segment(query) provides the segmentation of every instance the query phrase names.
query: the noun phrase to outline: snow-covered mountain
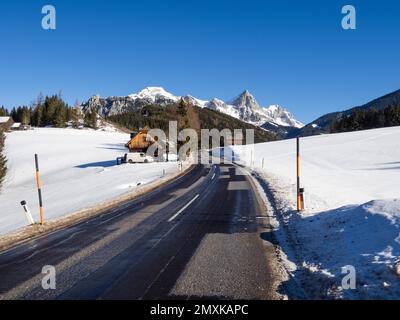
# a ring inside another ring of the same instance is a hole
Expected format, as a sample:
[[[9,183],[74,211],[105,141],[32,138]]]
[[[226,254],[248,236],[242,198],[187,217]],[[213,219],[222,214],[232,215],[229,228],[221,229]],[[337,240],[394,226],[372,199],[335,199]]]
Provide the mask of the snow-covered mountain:
[[[214,110],[260,127],[266,124],[276,125],[286,127],[293,127],[300,128],[304,125],[296,120],[292,114],[280,106],[274,105],[264,108],[260,106],[253,95],[247,90],[242,93],[234,99],[227,103],[217,98],[207,101],[196,98],[190,95],[182,96],[176,96],[168,92],[161,87],[149,87],[137,93],[129,95],[125,97],[111,97],[104,99],[97,95],[92,97],[85,103],[81,106],[84,112],[95,109],[102,117],[114,115],[137,110],[149,104],[154,104],[164,106],[178,102],[181,98],[187,103],[203,108]]]
[[[223,101],[217,98],[215,98],[205,104],[205,107],[231,116],[238,119],[242,120],[240,114],[239,110],[236,109],[235,106],[227,104]]]
[[[294,116],[281,106],[277,105],[272,105],[268,107],[264,108],[260,106],[254,96],[250,92],[246,90],[241,94],[230,102],[229,104],[233,106],[238,110],[239,114],[239,118],[244,121],[260,126],[264,125],[265,123],[269,123],[276,124],[280,126],[301,128],[303,124],[294,118]]]
[[[138,93],[132,94],[127,97],[131,98],[133,100],[144,100],[148,102],[148,103],[157,104],[168,104],[177,102],[180,98],[168,92],[161,87],[148,87]]]
[[[148,87],[138,93],[129,95],[125,97],[120,97],[114,96],[106,98],[102,98],[98,95],[92,96],[86,103],[82,104],[83,113],[89,110],[96,110],[101,117],[103,117],[115,115],[137,110],[147,105],[152,104],[160,105],[164,106],[178,102],[180,98],[169,93],[160,87]]]
[[[283,126],[287,126],[291,127],[300,128],[304,126],[304,124],[297,120],[295,118],[289,111],[279,105],[272,105],[267,108],[263,108],[263,112],[264,111],[266,115],[270,117],[274,123]]]

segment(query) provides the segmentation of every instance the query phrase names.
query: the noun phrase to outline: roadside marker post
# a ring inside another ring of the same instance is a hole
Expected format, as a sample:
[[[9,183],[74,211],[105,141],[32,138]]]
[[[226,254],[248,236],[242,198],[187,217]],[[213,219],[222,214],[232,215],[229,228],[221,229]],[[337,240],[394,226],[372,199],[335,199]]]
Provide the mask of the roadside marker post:
[[[169,147],[170,149],[169,143],[167,138],[166,145],[166,162],[169,162]]]
[[[304,210],[304,188],[301,188],[300,185],[300,139],[298,136],[296,139],[296,147],[297,151],[296,158],[296,162],[297,182],[297,211],[300,212]]]
[[[29,225],[33,225],[34,223],[34,219],[33,221],[32,215],[26,201],[24,200],[20,202],[22,203],[21,204],[24,210],[26,218],[27,218]]]
[[[40,224],[43,225],[44,225],[44,218],[43,205],[41,189],[40,178],[39,163],[38,156],[39,155],[35,154],[35,161],[36,173],[36,177],[38,192],[39,201],[40,215]]]
[[[304,200],[304,188],[300,188],[299,197],[300,195],[300,210],[303,211],[304,211],[305,208],[304,203],[305,203]]]

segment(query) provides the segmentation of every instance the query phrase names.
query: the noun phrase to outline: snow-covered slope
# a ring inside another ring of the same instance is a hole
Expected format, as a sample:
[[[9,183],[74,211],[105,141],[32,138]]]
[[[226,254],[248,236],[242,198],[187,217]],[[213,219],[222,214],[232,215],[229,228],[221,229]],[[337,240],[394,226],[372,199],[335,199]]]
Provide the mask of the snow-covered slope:
[[[316,195],[323,202],[322,207],[317,206],[321,202],[314,202],[315,197],[308,197],[308,208],[314,210],[329,209],[344,205],[361,204],[375,199],[390,198],[398,197],[400,188],[400,127],[389,128],[302,138],[301,145],[302,180],[308,194]],[[255,166],[260,167],[263,157],[265,168],[270,172],[276,174],[294,184],[296,180],[295,151],[295,139],[255,145]],[[251,152],[245,153],[249,157]]]
[[[304,125],[296,120],[293,115],[283,108],[275,105],[265,108],[260,107],[254,96],[247,90],[231,101],[227,103],[217,98],[212,99],[211,101],[201,100],[190,95],[182,96],[176,96],[168,92],[161,87],[148,87],[138,93],[131,94],[126,97],[111,97],[103,99],[98,96],[93,96],[86,103],[82,105],[83,111],[96,109],[101,116],[120,114],[124,112],[135,110],[149,104],[155,104],[163,106],[177,102],[182,99],[191,104],[203,108],[207,108],[221,112],[241,120],[257,126],[263,126],[266,122],[283,126],[300,128]]]
[[[239,160],[248,166],[252,166],[269,185],[268,190],[274,194],[278,220],[277,235],[283,235],[288,229],[296,246],[283,247],[290,260],[298,265],[294,275],[305,281],[311,297],[379,298],[400,298],[400,131],[400,127],[394,127],[374,130],[301,138],[301,181],[305,191],[306,211],[300,215],[293,214],[296,206],[296,144],[294,139],[255,145],[252,153],[249,146],[235,147]],[[341,268],[348,265],[355,266],[357,273],[357,290],[341,290],[342,273]],[[254,166],[249,157],[254,154]],[[395,274],[399,267],[399,277]]]
[[[38,152],[40,163],[45,215],[46,219],[58,217],[75,211],[93,206],[137,189],[139,184],[143,185],[159,179],[165,169],[167,174],[172,174],[178,172],[178,166],[175,162],[127,165],[116,166],[116,158],[122,156],[127,151],[124,145],[129,139],[129,134],[88,130],[40,128],[32,131],[7,133],[5,150],[8,163],[8,171],[0,195],[1,210],[0,219],[0,235],[26,225],[26,220],[20,202],[26,199],[34,216],[38,221],[38,204],[34,166],[34,154]]]

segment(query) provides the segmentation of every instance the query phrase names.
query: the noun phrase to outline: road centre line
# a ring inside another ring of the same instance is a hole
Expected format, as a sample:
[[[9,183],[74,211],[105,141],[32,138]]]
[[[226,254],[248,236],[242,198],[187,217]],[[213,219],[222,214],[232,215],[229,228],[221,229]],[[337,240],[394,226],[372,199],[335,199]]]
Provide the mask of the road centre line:
[[[194,198],[181,209],[167,221],[170,222],[172,221],[177,217],[193,203],[200,195],[198,193]]]

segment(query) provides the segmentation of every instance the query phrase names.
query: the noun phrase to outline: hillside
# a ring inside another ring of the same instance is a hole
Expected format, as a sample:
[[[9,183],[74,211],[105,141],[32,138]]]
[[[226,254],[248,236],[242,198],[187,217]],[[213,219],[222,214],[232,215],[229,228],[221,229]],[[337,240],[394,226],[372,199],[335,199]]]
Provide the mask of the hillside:
[[[169,121],[178,121],[178,129],[191,128],[195,130],[200,134],[200,129],[217,129],[221,130],[226,128],[231,130],[238,129],[254,129],[256,143],[261,142],[272,141],[277,139],[276,135],[244,122],[225,114],[209,109],[189,105],[185,103],[181,107],[179,103],[167,105],[166,106],[150,105],[142,108],[140,112],[132,111],[106,117],[107,120],[125,127],[133,131],[137,131],[141,128],[148,126],[151,128],[158,128],[164,130],[167,134],[169,126]]]
[[[349,116],[356,111],[359,110],[367,111],[368,110],[375,109],[379,111],[387,108],[391,106],[400,105],[400,90],[396,91],[373,100],[363,105],[359,106],[353,107],[347,110],[339,112],[335,112],[324,115],[313,121],[308,124],[302,128],[293,131],[287,136],[290,138],[297,136],[308,136],[322,134],[331,132],[331,126],[334,121],[339,121]]]
[[[331,133],[335,133],[355,131],[364,130],[387,127],[400,126],[400,105],[392,105],[390,106],[379,110],[375,108],[363,109],[359,108],[354,110],[348,115],[339,119],[333,120],[331,127]]]

